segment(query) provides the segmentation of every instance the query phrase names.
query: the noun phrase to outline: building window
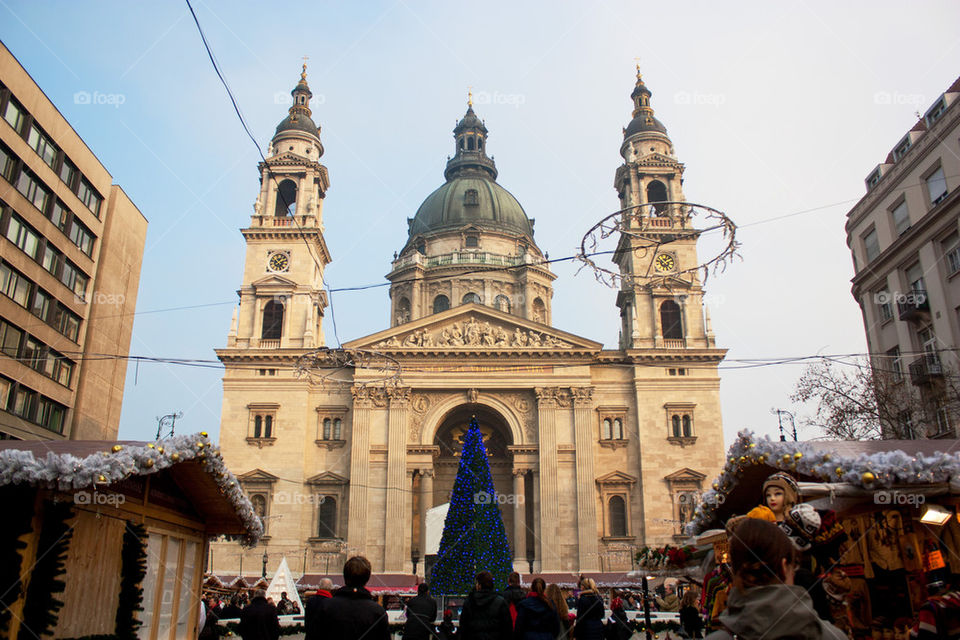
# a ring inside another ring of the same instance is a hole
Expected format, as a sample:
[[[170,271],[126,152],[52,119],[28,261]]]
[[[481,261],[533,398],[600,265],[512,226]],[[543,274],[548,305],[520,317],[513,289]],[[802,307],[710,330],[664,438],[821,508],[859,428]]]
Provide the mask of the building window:
[[[678,438],[682,436],[681,420],[679,415],[674,415],[671,417],[672,433],[672,437]]]
[[[610,498],[608,503],[609,535],[612,537],[625,537],[628,535],[627,530],[627,518],[625,501],[622,496],[617,495]]]
[[[70,227],[69,239],[87,256],[92,256],[94,237],[91,231],[87,228],[75,218],[74,218]]]
[[[319,506],[318,529],[318,537],[323,538],[337,538],[337,501],[335,497],[331,496],[323,496]]]
[[[497,295],[495,299],[494,304],[495,308],[501,311],[506,313],[510,313],[510,301],[508,297],[503,295]]]
[[[867,189],[868,191],[877,185],[881,179],[882,173],[880,167],[877,167],[865,180]]]
[[[27,308],[32,286],[32,282],[22,275],[5,264],[0,264],[0,292],[10,298],[22,307]]]
[[[921,294],[926,297],[926,291],[923,271],[919,262],[917,262],[911,265],[905,272],[910,292],[918,297]]]
[[[469,292],[463,296],[462,300],[462,304],[468,304],[472,303],[481,304],[481,299],[479,295],[473,292]]]
[[[684,439],[695,438],[694,422],[695,404],[689,403],[668,403],[664,405],[666,410],[668,439]]]
[[[275,300],[271,300],[264,306],[262,333],[261,338],[264,340],[277,340],[281,339],[284,311],[283,303]]]
[[[895,347],[889,350],[888,350],[886,354],[889,359],[889,371],[894,382],[899,382],[903,380],[902,361],[899,347]]]
[[[944,172],[942,166],[933,171],[925,180],[931,204],[935,205],[942,201],[947,196],[948,192]]]
[[[948,275],[952,275],[960,271],[960,237],[955,231],[942,242],[942,248],[948,271]]]
[[[51,296],[41,289],[38,288],[35,292],[30,308],[31,313],[46,323],[49,320],[51,311],[53,307]]]
[[[478,199],[478,191],[475,189],[466,189],[464,196],[464,204],[468,206],[476,206],[479,204]]]
[[[911,142],[910,138],[908,134],[894,149],[893,153],[894,161],[898,161],[905,156],[908,151],[911,147]]]
[[[74,181],[79,172],[77,168],[70,160],[65,158],[62,164],[59,174],[62,181],[72,190],[74,185]]]
[[[52,168],[55,166],[58,153],[58,149],[52,140],[34,123],[32,125],[28,134],[27,142],[37,153],[46,164]]]
[[[667,202],[668,196],[666,186],[661,182],[657,180],[653,180],[646,187],[647,202],[654,203],[654,209],[657,215],[663,214],[666,210],[666,205],[656,203]]]
[[[36,259],[40,242],[39,234],[30,227],[18,216],[14,214],[10,218],[8,227],[6,237],[32,259]]]
[[[277,198],[274,215],[279,217],[282,216],[290,216],[295,215],[296,210],[297,186],[295,182],[289,179],[284,179],[279,185],[277,192]]]
[[[68,260],[64,260],[60,275],[60,281],[74,292],[75,295],[81,300],[85,300],[86,289],[89,279],[78,267]]]
[[[547,323],[546,314],[546,308],[542,299],[538,297],[534,299],[532,304],[533,320],[540,323]]]
[[[892,303],[892,298],[887,288],[884,288],[874,294],[874,299],[877,305],[879,316],[881,323],[889,321],[893,318]]]
[[[397,305],[396,324],[403,324],[411,320],[411,304],[408,298],[405,297],[401,297]]]
[[[607,440],[613,439],[612,430],[612,420],[608,418],[605,418],[602,423],[602,439]]]
[[[683,332],[680,306],[672,300],[665,300],[660,307],[660,316],[662,333],[663,339],[668,339],[679,340],[683,339]]]
[[[20,329],[0,320],[0,351],[13,359],[19,356],[20,343],[24,334]]]
[[[264,407],[250,407],[250,437],[257,439],[269,439],[275,437],[275,427],[276,409],[273,405],[268,408]]]
[[[625,430],[624,426],[626,422],[627,407],[597,407],[597,411],[599,419],[601,444],[605,443],[615,449],[618,445],[615,443],[622,443],[626,438]]]
[[[475,235],[469,235],[465,237],[465,248],[478,248],[479,244],[479,238]]]
[[[683,437],[692,437],[692,418],[688,413],[682,416],[683,433]]]
[[[326,443],[333,445],[343,442],[343,425],[344,417],[348,410],[346,406],[322,406],[315,408],[318,415],[317,445],[322,445]],[[332,449],[334,446],[327,446]]]
[[[27,170],[22,170],[18,179],[16,186],[19,192],[39,210],[43,212],[50,197],[50,192],[37,177]]]
[[[25,117],[23,108],[12,98],[10,98],[6,106],[3,117],[16,132],[20,133]]]
[[[57,198],[51,208],[49,219],[65,234],[69,224],[71,213],[64,203]]]
[[[910,221],[906,201],[902,200],[891,212],[896,234],[898,236],[902,235],[910,226]]]
[[[929,109],[925,115],[925,122],[928,128],[930,127],[942,116],[946,109],[945,101],[942,95],[939,100]]]
[[[251,504],[255,513],[260,520],[264,527],[266,533],[267,505],[267,501],[265,496],[261,494],[255,494],[250,497]]]
[[[880,251],[879,243],[875,229],[870,229],[862,238],[865,257],[867,262],[871,261],[879,255]]]
[[[66,337],[75,342],[77,342],[79,334],[80,320],[78,316],[58,303],[58,316],[57,323],[55,328]]]
[[[438,313],[450,309],[450,302],[448,297],[444,295],[439,295],[434,298],[433,305],[433,313]]]
[[[89,210],[99,218],[101,205],[102,201],[102,197],[85,178],[81,178],[77,190],[78,197]]]
[[[0,175],[9,182],[12,182],[12,178],[16,164],[16,156],[5,146],[7,145],[0,144]]]

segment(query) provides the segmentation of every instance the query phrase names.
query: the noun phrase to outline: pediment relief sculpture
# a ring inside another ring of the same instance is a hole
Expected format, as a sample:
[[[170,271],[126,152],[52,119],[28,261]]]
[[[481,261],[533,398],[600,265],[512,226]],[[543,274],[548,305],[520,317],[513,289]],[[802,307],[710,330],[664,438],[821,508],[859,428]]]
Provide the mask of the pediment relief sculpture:
[[[573,345],[552,335],[515,326],[512,331],[486,321],[468,319],[440,326],[414,330],[404,335],[393,336],[376,344],[376,348],[417,348],[430,347],[453,348],[464,347],[491,348],[572,349]]]

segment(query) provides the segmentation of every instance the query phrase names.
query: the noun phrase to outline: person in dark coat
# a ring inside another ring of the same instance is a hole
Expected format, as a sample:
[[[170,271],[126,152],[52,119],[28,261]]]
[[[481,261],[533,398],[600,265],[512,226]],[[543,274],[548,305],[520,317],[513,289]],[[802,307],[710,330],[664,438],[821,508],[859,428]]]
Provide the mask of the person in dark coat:
[[[322,640],[325,635],[320,628],[319,616],[323,601],[332,597],[331,591],[334,587],[333,582],[328,578],[323,578],[320,582],[317,592],[308,599],[304,606],[305,640]]]
[[[467,597],[461,610],[458,639],[463,640],[507,640],[511,637],[512,629],[509,607],[503,597],[494,590],[494,583],[492,574],[487,571],[482,571],[476,575],[476,587]]]
[[[691,639],[702,639],[703,620],[699,611],[697,594],[694,589],[688,589],[683,595],[679,612],[681,626],[686,636]]]
[[[514,629],[514,640],[555,640],[561,632],[561,626],[558,614],[545,595],[545,581],[541,578],[535,578],[531,584],[531,591],[526,598],[517,605],[517,617]]]
[[[389,640],[390,634],[387,614],[384,608],[375,601],[373,595],[365,587],[371,575],[371,565],[364,556],[353,556],[344,565],[343,574],[345,586],[333,592],[332,597],[322,600],[317,614],[307,633],[318,633],[325,637],[341,640]]]
[[[516,605],[526,597],[526,591],[521,587],[520,574],[512,571],[508,578],[508,587],[501,592],[501,594],[510,608],[511,620],[515,625],[516,615]]]
[[[605,611],[603,600],[597,591],[595,581],[590,578],[584,578],[581,582],[581,591],[576,604],[577,613],[574,628],[574,636],[579,640],[603,640],[604,634],[603,622]]]
[[[443,619],[441,623],[437,628],[436,634],[439,640],[456,640],[457,636],[457,629],[453,622],[453,611],[450,609],[446,609],[443,613]]]
[[[227,619],[240,618],[242,611],[240,604],[241,599],[238,594],[234,594],[231,598],[229,604],[223,608],[219,616],[220,619]]]
[[[437,613],[437,603],[429,594],[429,585],[425,583],[418,584],[417,595],[409,600],[406,605],[407,620],[404,626],[402,637],[406,640],[428,640],[433,632]]]
[[[259,589],[254,592],[252,600],[243,610],[240,616],[239,631],[243,640],[278,640],[280,633],[279,619],[276,608],[267,602],[265,590]]]

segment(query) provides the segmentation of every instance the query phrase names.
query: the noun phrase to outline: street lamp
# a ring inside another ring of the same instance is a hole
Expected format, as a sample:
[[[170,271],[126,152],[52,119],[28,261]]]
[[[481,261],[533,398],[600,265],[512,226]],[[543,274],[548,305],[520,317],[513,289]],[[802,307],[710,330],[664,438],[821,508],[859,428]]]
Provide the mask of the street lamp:
[[[420,558],[418,549],[414,548],[411,553],[412,569],[413,567],[412,573],[417,576],[417,566]]]
[[[266,578],[267,565],[268,561],[268,555],[265,547],[262,559],[262,578]]]
[[[652,629],[649,588],[648,581],[651,576],[644,575],[642,582],[643,603],[644,611],[644,620],[647,640],[652,640]]]

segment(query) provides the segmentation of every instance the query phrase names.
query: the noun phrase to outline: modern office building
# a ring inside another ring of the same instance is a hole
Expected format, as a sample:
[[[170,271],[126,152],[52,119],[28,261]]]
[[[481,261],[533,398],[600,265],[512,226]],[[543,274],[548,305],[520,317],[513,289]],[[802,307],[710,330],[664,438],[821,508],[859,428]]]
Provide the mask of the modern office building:
[[[117,435],[147,221],[82,139],[6,47],[0,44],[0,439],[114,439]]]
[[[904,438],[957,437],[958,395],[960,369],[957,348],[960,343],[960,225],[960,77],[929,108],[866,179],[867,194],[849,211],[846,229],[855,269],[852,291],[861,308],[873,364],[887,417],[883,428],[887,436]]]

